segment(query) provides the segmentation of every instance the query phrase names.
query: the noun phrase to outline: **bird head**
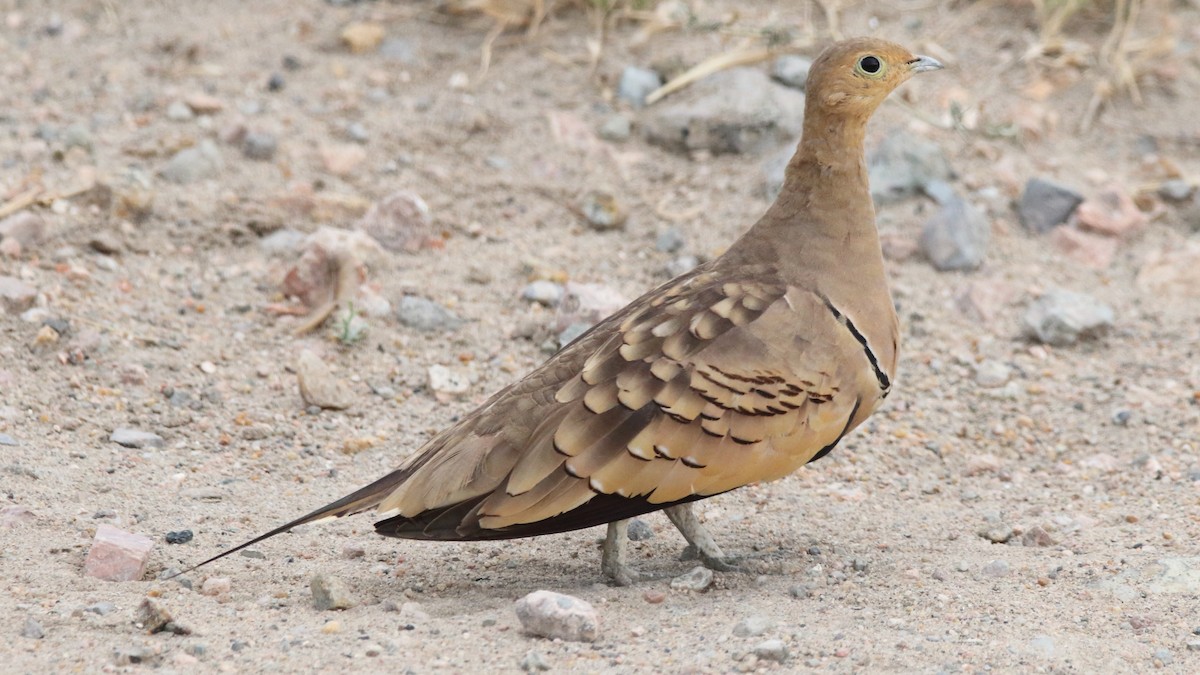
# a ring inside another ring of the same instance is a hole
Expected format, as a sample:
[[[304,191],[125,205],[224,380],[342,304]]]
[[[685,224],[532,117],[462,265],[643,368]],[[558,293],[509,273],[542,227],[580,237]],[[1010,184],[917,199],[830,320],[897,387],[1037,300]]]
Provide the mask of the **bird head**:
[[[861,117],[864,122],[893,90],[916,73],[943,68],[942,64],[932,57],[916,55],[899,45],[877,38],[856,38],[836,43],[824,50],[812,64],[806,88],[808,98],[806,114],[818,111],[842,117]]]

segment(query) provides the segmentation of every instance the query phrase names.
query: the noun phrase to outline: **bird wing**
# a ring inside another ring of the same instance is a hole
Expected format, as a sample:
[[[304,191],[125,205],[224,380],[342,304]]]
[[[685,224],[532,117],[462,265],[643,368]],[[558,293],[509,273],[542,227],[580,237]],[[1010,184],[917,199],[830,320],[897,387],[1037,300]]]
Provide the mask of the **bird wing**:
[[[653,291],[573,343],[528,378],[501,393],[434,441],[397,475],[397,481],[378,503],[380,533],[411,538],[482,539],[527,536],[586,527],[716,494],[753,482],[782,477],[829,448],[873,408],[879,392],[860,346],[818,295],[781,283],[769,273],[730,275],[703,270]]]
[[[204,564],[302,524],[354,514],[375,508],[382,518],[375,526],[380,534],[405,538],[466,540],[513,538],[579,529],[718,494],[753,482],[779,478],[825,453],[872,411],[882,395],[870,361],[838,312],[820,294],[783,283],[770,269],[715,270],[710,264],[663,285],[592,328],[523,379],[498,392],[475,411],[434,438],[395,471],[353,493],[211,559]]]

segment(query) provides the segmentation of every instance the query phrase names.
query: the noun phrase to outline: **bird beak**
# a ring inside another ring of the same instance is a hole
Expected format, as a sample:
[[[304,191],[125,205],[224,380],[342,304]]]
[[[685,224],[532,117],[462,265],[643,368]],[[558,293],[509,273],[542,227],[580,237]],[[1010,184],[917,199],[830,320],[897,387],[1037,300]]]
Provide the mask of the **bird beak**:
[[[929,56],[920,55],[909,61],[910,72],[915,73],[942,69],[944,66],[941,62]]]

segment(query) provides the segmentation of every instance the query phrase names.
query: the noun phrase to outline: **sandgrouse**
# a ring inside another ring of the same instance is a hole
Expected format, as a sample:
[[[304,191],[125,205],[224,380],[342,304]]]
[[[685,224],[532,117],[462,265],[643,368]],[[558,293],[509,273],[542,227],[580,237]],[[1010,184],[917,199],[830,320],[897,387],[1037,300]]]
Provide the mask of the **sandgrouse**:
[[[652,290],[587,331],[523,379],[507,387],[433,439],[390,474],[334,502],[200,564],[207,563],[299,525],[376,509],[376,532],[391,537],[456,541],[519,538],[609,524],[601,569],[621,585],[638,577],[624,562],[627,518],[662,509],[710,568],[727,569],[728,562],[689,504],[754,482],[778,479],[825,455],[878,407],[893,386],[898,352],[898,324],[885,275],[863,154],[867,120],[892,90],[916,73],[941,68],[940,62],[879,39],[858,38],[831,45],[813,63],[808,80],[802,140],[787,167],[782,192],[757,223],[719,257]]]

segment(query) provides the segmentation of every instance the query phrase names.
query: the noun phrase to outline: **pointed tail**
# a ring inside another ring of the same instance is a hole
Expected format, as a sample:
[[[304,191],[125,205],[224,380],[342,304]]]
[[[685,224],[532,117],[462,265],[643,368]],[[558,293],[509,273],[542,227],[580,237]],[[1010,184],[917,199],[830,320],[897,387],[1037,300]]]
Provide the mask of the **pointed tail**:
[[[277,535],[289,531],[298,526],[327,520],[331,520],[363,512],[377,506],[398,485],[411,474],[411,468],[407,467],[392,472],[380,479],[340,499],[205,560],[184,570],[165,578],[170,579],[187,573]]]

